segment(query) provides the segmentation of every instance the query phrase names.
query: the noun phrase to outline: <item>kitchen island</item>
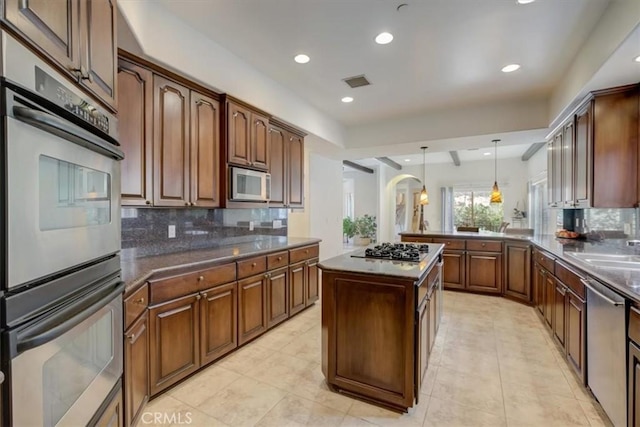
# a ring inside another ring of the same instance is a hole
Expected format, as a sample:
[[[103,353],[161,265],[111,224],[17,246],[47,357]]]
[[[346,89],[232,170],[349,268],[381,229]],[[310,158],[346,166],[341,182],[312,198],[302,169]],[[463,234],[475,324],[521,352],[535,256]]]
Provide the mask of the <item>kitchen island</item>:
[[[364,250],[329,259],[319,264],[322,274],[322,367],[327,383],[332,390],[357,397],[397,411],[405,411],[417,401],[427,369],[429,354],[434,342],[441,314],[442,288],[442,244],[429,244],[429,250],[418,262],[362,258]]]

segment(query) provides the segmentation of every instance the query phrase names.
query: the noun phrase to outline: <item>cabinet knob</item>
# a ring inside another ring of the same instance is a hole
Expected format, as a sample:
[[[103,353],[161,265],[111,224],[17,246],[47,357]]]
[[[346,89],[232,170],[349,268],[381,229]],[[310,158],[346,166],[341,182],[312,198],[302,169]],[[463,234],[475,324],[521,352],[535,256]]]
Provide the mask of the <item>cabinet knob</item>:
[[[201,299],[201,295],[199,293],[196,297],[196,300],[200,300]]]
[[[278,256],[277,259],[277,261],[281,261],[282,260],[282,256]]]
[[[79,68],[70,67],[69,70],[74,73],[75,73],[78,78],[82,78],[87,74],[85,69],[84,66],[82,66]]]
[[[266,278],[270,278],[271,277],[271,273],[266,273],[264,277]]]
[[[204,276],[199,276],[197,280],[199,281],[203,281],[204,280]]]
[[[189,202],[185,202],[184,206],[185,204],[185,206],[189,206]]]
[[[95,82],[94,81],[93,76],[91,73],[87,72],[88,73],[81,74],[80,77],[81,80],[87,80],[91,83]]]
[[[192,202],[191,204],[192,206],[196,206],[196,202]]]
[[[290,136],[289,141],[293,141],[293,137],[291,137]]]
[[[305,254],[308,254],[309,252],[308,248],[306,251],[305,249]]]
[[[256,267],[257,263],[253,262],[251,265],[251,267]]]
[[[208,294],[205,292],[203,292],[202,295],[204,298],[208,298],[207,297]]]
[[[481,246],[484,247],[486,246],[486,243],[482,243]]]
[[[233,116],[231,117],[236,118],[238,116],[238,112],[234,112]]]
[[[136,335],[135,334],[131,334],[128,338],[130,343],[133,344],[136,338]]]
[[[147,200],[145,202],[146,205],[151,205],[151,201]]]
[[[145,299],[144,298],[140,298],[138,299],[133,301],[134,304],[140,305],[144,305],[145,301]]]

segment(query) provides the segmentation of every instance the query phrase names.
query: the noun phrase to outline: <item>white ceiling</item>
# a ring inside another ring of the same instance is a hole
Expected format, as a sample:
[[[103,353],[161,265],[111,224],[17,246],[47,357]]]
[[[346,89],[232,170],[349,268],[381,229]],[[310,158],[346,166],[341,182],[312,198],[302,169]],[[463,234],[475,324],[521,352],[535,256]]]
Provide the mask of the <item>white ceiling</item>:
[[[252,0],[157,0],[168,10],[236,55],[340,122],[350,125],[447,108],[532,97],[546,97],[565,71],[581,45],[611,0],[540,0],[527,5],[518,5],[515,0]],[[349,88],[341,79],[365,73],[373,85],[354,89]],[[381,30],[394,33],[394,42],[384,46],[375,44],[373,39]],[[510,74],[501,73],[499,68],[510,63],[520,63],[523,69]],[[292,58],[298,53],[307,53],[312,59],[307,65],[296,64]],[[352,104],[343,104],[339,99],[348,95],[356,98]],[[399,3],[408,3],[406,7],[396,10]]]

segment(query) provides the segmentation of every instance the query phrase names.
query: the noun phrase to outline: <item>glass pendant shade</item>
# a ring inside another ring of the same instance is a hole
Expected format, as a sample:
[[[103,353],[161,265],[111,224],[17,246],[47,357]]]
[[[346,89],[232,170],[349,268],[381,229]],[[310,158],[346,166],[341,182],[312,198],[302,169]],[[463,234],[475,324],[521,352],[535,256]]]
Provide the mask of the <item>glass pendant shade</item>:
[[[429,204],[428,194],[427,193],[425,185],[423,185],[420,195],[420,203],[421,205],[425,205]]]
[[[494,182],[490,198],[490,204],[499,204],[503,202],[502,195],[498,186],[497,181],[497,143],[501,140],[495,139],[497,140],[492,140],[495,146],[494,175]]]
[[[429,147],[421,147],[421,148],[423,152],[423,174],[422,178],[423,186],[420,194],[420,198],[419,201],[420,205],[425,205],[429,204],[428,194],[427,192],[425,183],[426,183],[425,179],[426,173],[426,149]]]

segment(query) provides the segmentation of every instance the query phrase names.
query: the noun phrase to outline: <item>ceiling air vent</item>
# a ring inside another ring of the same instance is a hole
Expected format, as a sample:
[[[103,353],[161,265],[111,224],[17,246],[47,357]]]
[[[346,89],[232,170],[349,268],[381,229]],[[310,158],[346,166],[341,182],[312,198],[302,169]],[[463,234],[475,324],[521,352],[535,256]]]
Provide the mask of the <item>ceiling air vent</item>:
[[[352,88],[355,88],[369,85],[371,84],[364,75],[361,75],[357,76],[349,77],[342,80]]]

